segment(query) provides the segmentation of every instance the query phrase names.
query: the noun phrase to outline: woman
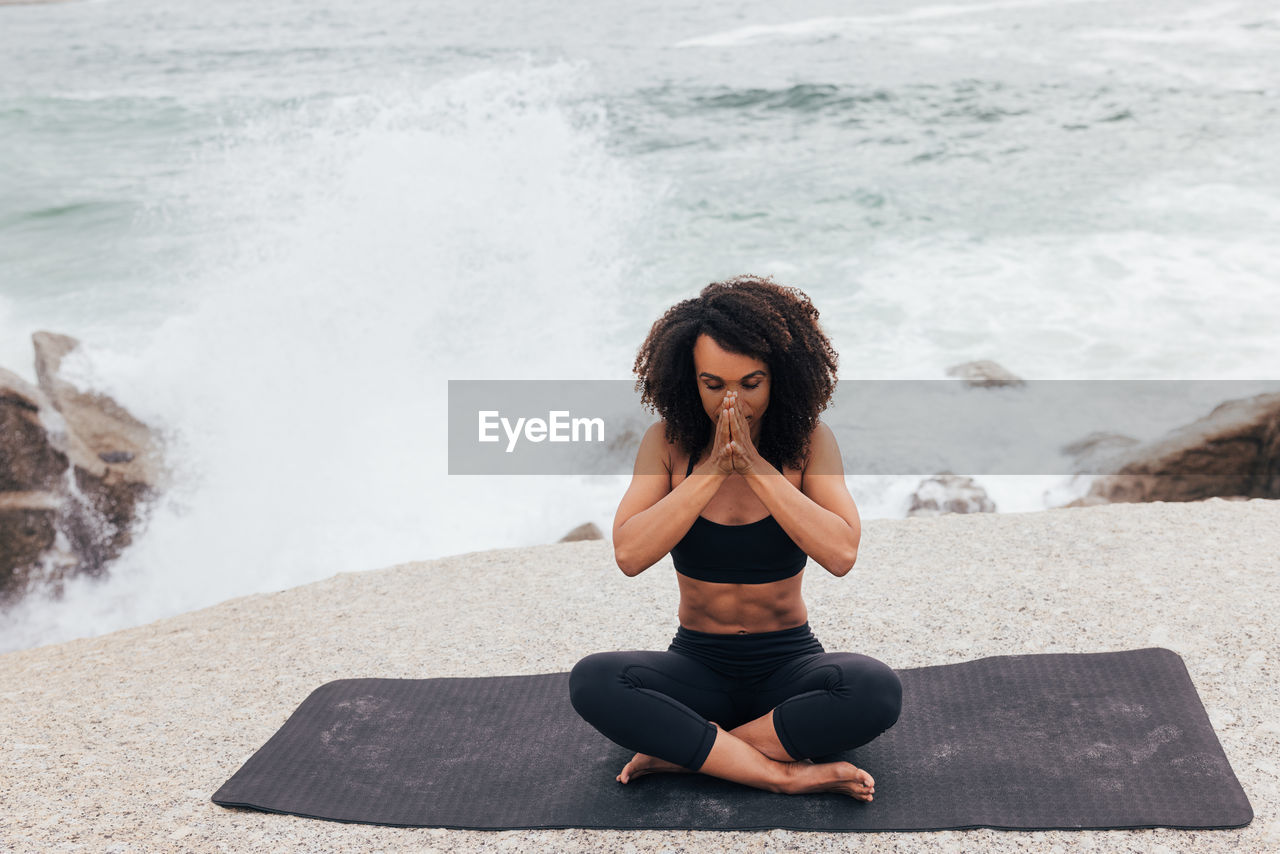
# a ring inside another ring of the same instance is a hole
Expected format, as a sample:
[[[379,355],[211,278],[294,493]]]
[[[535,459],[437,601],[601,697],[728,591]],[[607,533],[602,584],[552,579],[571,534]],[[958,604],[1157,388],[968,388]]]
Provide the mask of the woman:
[[[643,402],[664,417],[642,437],[631,483],[619,506],[612,531],[616,562],[632,578],[671,552],[680,592],[678,631],[667,651],[600,652],[581,659],[570,674],[571,701],[580,715],[611,740],[637,753],[616,778],[623,783],[656,771],[699,772],[774,792],[801,793],[832,791],[870,802],[875,791],[872,775],[848,762],[815,763],[810,760],[865,744],[897,722],[902,686],[891,668],[865,655],[826,652],[810,630],[800,587],[807,558],[841,578],[855,563],[860,535],[859,514],[845,484],[840,454],[832,430],[817,419],[835,389],[837,356],[817,322],[818,312],[803,293],[759,277],[745,276],[706,286],[698,297],[674,305],[653,326],[634,363]]]

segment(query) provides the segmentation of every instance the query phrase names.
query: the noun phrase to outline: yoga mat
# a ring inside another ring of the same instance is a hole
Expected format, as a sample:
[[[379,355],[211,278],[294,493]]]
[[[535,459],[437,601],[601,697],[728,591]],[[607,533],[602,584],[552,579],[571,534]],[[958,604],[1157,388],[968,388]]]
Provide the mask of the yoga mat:
[[[868,804],[838,794],[790,795],[772,793],[698,774],[652,774],[623,785],[614,778],[633,753],[607,740],[575,714],[568,697],[568,673],[471,678],[345,679],[323,685],[309,696],[276,734],[212,796],[215,803],[333,820],[390,825],[499,830],[539,828],[912,831],[985,827],[1007,829],[1231,828],[1249,824],[1253,811],[1214,733],[1182,660],[1167,649],[1105,653],[998,656],[964,663],[900,670],[904,707],[897,725],[869,745],[821,759],[845,759],[868,770],[877,781],[875,800]]]

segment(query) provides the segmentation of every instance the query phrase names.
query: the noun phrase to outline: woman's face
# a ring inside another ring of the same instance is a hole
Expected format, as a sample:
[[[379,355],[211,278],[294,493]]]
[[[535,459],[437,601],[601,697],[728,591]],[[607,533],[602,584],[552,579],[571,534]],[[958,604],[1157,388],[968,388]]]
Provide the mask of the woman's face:
[[[747,419],[753,443],[757,442],[760,434],[762,417],[769,403],[771,376],[765,362],[753,357],[729,352],[723,349],[708,335],[702,334],[696,339],[693,351],[694,367],[700,395],[705,411],[714,424],[718,419],[723,398],[729,390],[737,393],[738,406]]]

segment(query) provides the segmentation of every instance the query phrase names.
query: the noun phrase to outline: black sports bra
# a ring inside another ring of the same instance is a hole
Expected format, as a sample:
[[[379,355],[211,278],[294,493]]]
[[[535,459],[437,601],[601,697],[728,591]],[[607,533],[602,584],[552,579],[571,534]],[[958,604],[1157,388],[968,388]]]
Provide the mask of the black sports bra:
[[[758,584],[781,580],[798,574],[806,565],[808,556],[791,538],[771,515],[752,523],[737,525],[727,525],[711,521],[699,515],[689,530],[670,552],[676,571],[688,577],[710,582]],[[691,454],[686,478],[692,473],[694,458]]]

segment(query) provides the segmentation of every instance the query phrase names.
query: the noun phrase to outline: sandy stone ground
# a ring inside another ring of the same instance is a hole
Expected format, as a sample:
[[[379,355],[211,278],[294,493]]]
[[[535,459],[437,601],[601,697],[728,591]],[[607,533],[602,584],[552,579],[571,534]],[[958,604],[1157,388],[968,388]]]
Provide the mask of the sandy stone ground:
[[[0,655],[0,851],[257,851],[884,852],[1280,852],[1280,721],[1276,677],[1280,643],[1280,501],[1210,501],[1189,504],[1119,505],[1027,513],[868,521],[855,571],[838,579],[811,562],[804,582],[812,629],[827,649],[865,652],[901,668],[1031,652],[1094,652],[1163,646],[1181,654],[1256,814],[1251,826],[1234,831],[958,832],[859,834],[792,832],[459,831],[354,825],[218,807],[209,796],[274,733],[309,692],[329,680],[357,677],[429,678],[568,671],[585,653],[606,649],[665,648],[676,628],[677,589],[669,557],[630,580],[616,569],[608,542],[586,542],[478,552],[375,571],[345,574],[294,589],[247,597],[110,635]]]

